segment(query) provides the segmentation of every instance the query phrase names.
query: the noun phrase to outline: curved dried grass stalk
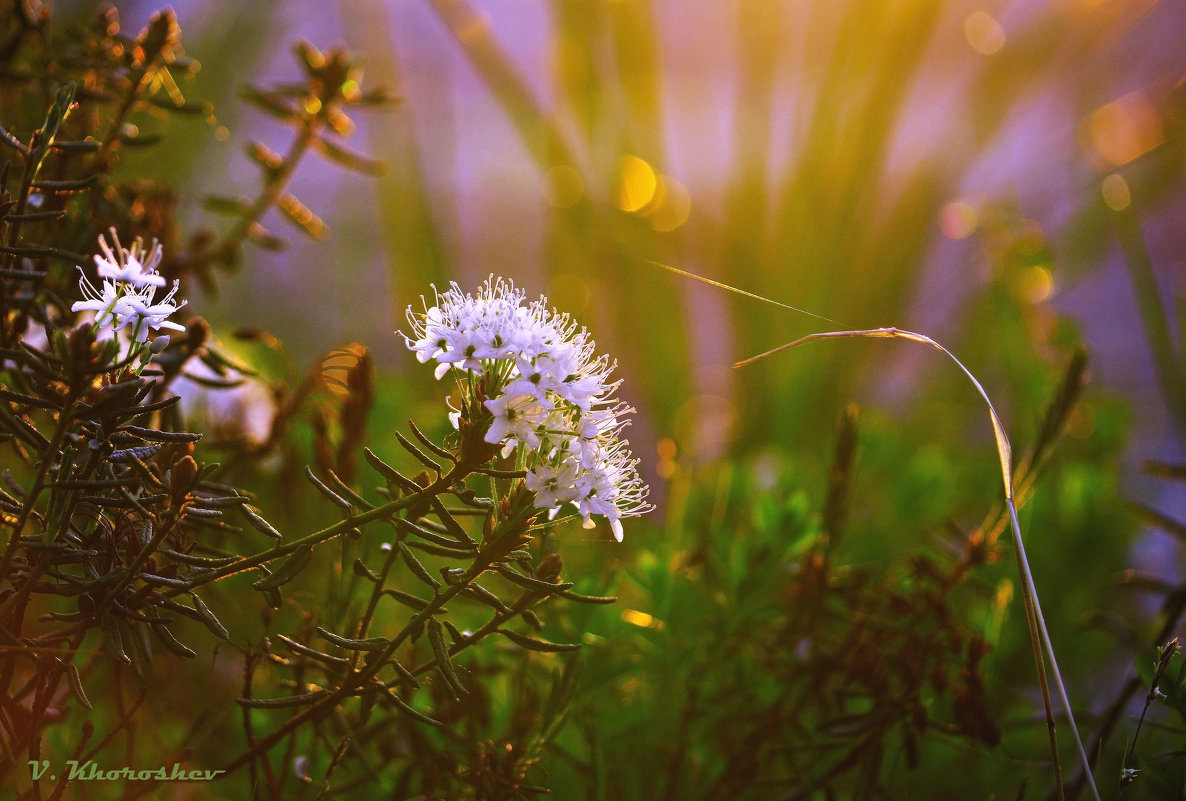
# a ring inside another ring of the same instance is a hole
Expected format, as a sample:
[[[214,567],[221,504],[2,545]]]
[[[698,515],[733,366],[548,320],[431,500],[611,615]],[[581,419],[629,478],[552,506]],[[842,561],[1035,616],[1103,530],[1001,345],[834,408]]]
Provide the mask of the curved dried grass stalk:
[[[1031,644],[1043,699],[1052,753],[1057,794],[1060,801],[1066,797],[1064,787],[1048,679],[1043,651],[1048,659],[1060,701],[1065,710],[1085,776],[1095,801],[1100,801],[1090,762],[1081,739],[1043,615],[1025,550],[1016,509],[1012,465],[1012,449],[1001,420],[987,393],[975,375],[949,350],[930,337],[901,329],[888,327],[884,328],[822,332],[808,335],[750,358],[734,363],[733,368],[741,368],[757,361],[816,340],[846,338],[897,338],[917,342],[941,351],[954,362],[972,383],[988,408],[1001,467],[1005,502],[1009,515],[1019,573],[1021,577]],[[728,291],[831,322],[829,318],[795,307],[656,261],[635,256],[638,261]]]
[[[896,328],[834,331],[811,334],[753,357],[735,363],[733,367],[738,368],[809,342],[824,339],[849,338],[898,338],[920,343],[941,351],[953,361],[969,379],[988,408],[1001,467],[1005,502],[1008,509],[1019,573],[1022,580],[1029,631],[1044,704],[1055,772],[1056,787],[1059,799],[1065,798],[1053,713],[1050,698],[1050,683],[1046,673],[1043,649],[1049,661],[1055,687],[1066,714],[1089,787],[1096,801],[1100,799],[1086,751],[1081,740],[1041,608],[1022,538],[1015,502],[1012,468],[1012,449],[999,416],[987,393],[975,375],[949,350],[931,338],[921,334]]]

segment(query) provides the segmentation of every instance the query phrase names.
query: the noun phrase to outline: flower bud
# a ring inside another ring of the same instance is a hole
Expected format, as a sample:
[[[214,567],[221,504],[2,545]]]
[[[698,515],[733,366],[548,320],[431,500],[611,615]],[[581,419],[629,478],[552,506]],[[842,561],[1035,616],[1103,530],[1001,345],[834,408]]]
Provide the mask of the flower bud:
[[[562,557],[557,553],[550,553],[540,563],[535,571],[535,578],[545,581],[555,581],[560,576],[563,566]]]

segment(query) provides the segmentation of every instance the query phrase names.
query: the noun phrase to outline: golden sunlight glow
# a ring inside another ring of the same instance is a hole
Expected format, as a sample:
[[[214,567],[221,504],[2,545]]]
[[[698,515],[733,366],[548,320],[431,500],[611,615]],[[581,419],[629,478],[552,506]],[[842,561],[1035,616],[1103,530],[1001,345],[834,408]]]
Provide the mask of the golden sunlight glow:
[[[992,611],[985,635],[988,642],[996,642],[999,638],[1005,615],[1014,597],[1014,586],[1012,580],[1007,578],[1001,580],[997,587],[992,604]]]
[[[491,26],[490,16],[484,11],[467,9],[461,13],[460,17],[453,27],[454,34],[462,44],[473,44],[488,37]]]
[[[971,205],[962,201],[954,201],[945,205],[940,213],[939,222],[942,233],[949,238],[958,240],[968,238],[976,229],[979,223],[977,210]]]
[[[588,306],[590,294],[590,288],[586,280],[577,274],[569,273],[559,273],[548,282],[546,294],[557,307],[564,309],[575,315],[583,314]]]
[[[1089,119],[1088,130],[1092,147],[1105,160],[1116,166],[1124,165],[1158,146],[1165,140],[1163,124],[1157,109],[1149,99],[1139,92],[1133,92],[1107,104],[1094,112]]]
[[[1084,17],[1101,12],[1108,14],[1116,14],[1128,11],[1139,11],[1157,4],[1161,0],[1053,0],[1053,5],[1058,12],[1068,17]]]
[[[676,441],[666,436],[657,443],[657,453],[659,460],[657,467],[657,471],[661,478],[666,479],[670,479],[674,474],[676,470],[676,465],[675,458],[677,451]]]
[[[562,164],[553,167],[543,176],[541,187],[542,193],[546,201],[552,206],[558,208],[568,208],[576,204],[584,194],[584,182],[579,171],[570,165]]]
[[[1116,173],[1112,173],[1105,177],[1101,185],[1101,193],[1106,204],[1114,211],[1121,211],[1127,208],[1131,203],[1131,193],[1127,183],[1123,177]]]
[[[675,230],[687,221],[691,210],[691,200],[689,192],[683,184],[671,176],[661,175],[653,202],[645,208],[644,212],[651,222],[652,227],[657,231],[664,232]]]
[[[1020,271],[1014,280],[1013,285],[1014,290],[1019,298],[1033,304],[1041,303],[1049,299],[1054,289],[1053,277],[1049,270],[1041,266],[1031,266]]]
[[[964,27],[965,35],[970,46],[979,53],[986,55],[992,55],[1001,50],[1006,41],[1006,35],[1000,24],[990,15],[984,11],[976,11],[965,20]]]
[[[341,91],[342,96],[348,100],[355,100],[361,96],[361,87],[356,79],[349,79],[342,84]]]
[[[621,616],[626,622],[639,627],[648,628],[657,630],[663,628],[663,622],[646,613],[630,609],[624,609]]]
[[[621,210],[632,213],[637,213],[649,205],[654,198],[658,185],[658,177],[652,166],[642,159],[628,154],[621,159],[618,192],[618,206]]]

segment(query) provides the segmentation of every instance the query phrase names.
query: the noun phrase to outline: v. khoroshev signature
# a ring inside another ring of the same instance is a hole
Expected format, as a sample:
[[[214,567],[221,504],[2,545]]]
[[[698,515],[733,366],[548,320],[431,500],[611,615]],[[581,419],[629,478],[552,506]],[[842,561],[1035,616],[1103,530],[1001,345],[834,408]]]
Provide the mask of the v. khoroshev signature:
[[[171,767],[141,768],[124,767],[105,769],[101,767],[94,761],[66,760],[65,765],[67,771],[65,781],[116,781],[120,780],[141,781],[211,781],[227,771],[221,770],[194,769],[190,770],[183,769],[179,763],[173,763]],[[49,759],[39,761],[29,761],[30,772],[34,781],[40,781],[51,767]],[[57,781],[58,777],[56,773],[47,776],[50,781]]]

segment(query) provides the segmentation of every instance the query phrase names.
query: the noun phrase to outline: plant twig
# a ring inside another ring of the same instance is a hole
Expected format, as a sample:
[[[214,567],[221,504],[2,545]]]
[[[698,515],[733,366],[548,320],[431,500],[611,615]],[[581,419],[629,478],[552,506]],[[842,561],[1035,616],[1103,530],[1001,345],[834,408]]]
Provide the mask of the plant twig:
[[[1066,714],[1084,771],[1094,798],[1100,800],[1090,763],[1075,722],[1073,712],[1057,662],[1025,551],[1015,505],[1011,447],[1003,425],[987,393],[976,377],[953,353],[930,337],[901,329],[885,328],[814,333],[734,364],[735,369],[812,341],[839,338],[899,338],[920,343],[941,351],[953,361],[968,378],[988,407],[1001,468],[1005,502],[1009,513],[1020,574],[1027,607],[1027,620],[1032,616],[1030,631],[1031,644],[1042,690],[1056,775],[1056,787],[1060,800],[1064,797],[1060,763],[1052,713],[1049,698],[1049,684],[1044,675],[1043,648],[1049,660],[1055,686]]]
[[[1165,671],[1178,650],[1178,638],[1174,638],[1161,646],[1158,659],[1145,701],[1134,732],[1122,760],[1121,767],[1121,783],[1118,799],[1126,798],[1137,772],[1129,767],[1145,718],[1152,703],[1158,695],[1158,685]]]

